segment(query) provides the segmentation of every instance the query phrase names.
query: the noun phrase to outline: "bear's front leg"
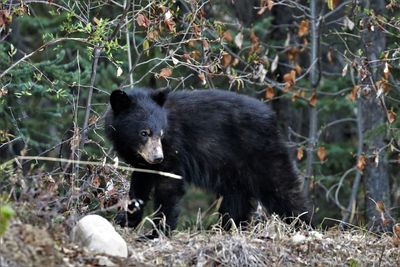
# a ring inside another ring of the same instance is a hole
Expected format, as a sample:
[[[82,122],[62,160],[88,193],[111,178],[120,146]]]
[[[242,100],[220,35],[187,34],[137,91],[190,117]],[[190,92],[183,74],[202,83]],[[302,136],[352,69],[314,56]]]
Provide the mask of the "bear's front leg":
[[[182,180],[171,179],[163,176],[155,186],[155,191],[154,208],[157,212],[154,221],[157,227],[158,228],[152,232],[154,237],[158,236],[157,230],[162,232],[166,234],[167,236],[170,235],[170,231],[175,230],[179,213],[179,202],[183,196],[185,192],[184,188],[184,184]]]
[[[129,198],[131,202],[128,206],[128,210],[120,212],[115,218],[116,223],[123,227],[135,227],[141,222],[143,215],[143,209],[146,203],[149,199],[150,193],[154,185],[155,178],[153,174],[141,173],[134,172],[132,174],[129,193]]]

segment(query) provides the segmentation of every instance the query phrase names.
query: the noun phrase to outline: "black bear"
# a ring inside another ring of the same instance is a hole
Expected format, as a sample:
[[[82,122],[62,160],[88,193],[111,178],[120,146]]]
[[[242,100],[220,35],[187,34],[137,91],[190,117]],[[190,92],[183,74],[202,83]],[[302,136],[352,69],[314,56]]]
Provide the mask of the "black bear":
[[[302,194],[301,182],[293,169],[286,146],[280,137],[274,112],[265,104],[253,98],[231,92],[213,89],[209,90],[180,91],[133,89],[127,92],[119,90],[112,92],[110,99],[111,108],[107,111],[105,128],[107,136],[112,142],[116,151],[127,162],[136,167],[153,169],[181,175],[183,179],[179,180],[146,173],[134,172],[132,176],[129,195],[132,200],[127,213],[116,218],[120,224],[134,227],[141,221],[143,213],[142,208],[154,188],[154,207],[158,212],[159,218],[165,216],[165,223],[161,224],[159,219],[155,222],[163,231],[175,228],[179,211],[178,203],[184,193],[184,182],[192,183],[215,193],[223,198],[219,211],[223,215],[223,224],[227,223],[229,217],[237,224],[248,219],[257,200],[270,212],[278,214],[283,218],[298,216],[305,222],[309,222],[309,209],[306,197]]]

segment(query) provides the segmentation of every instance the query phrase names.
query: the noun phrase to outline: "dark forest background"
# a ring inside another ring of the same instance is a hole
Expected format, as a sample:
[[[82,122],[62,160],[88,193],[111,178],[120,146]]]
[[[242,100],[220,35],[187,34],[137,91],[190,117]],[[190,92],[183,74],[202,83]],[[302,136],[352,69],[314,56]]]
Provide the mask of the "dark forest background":
[[[111,90],[134,87],[169,88],[180,90],[220,88],[254,96],[272,106],[278,114],[281,130],[287,141],[296,168],[304,181],[304,188],[315,206],[315,221],[325,226],[353,224],[382,230],[399,219],[400,191],[400,123],[397,117],[400,100],[399,77],[400,37],[399,2],[395,0],[354,1],[338,0],[316,1],[275,0],[167,1],[158,0],[114,1],[97,0],[89,1],[2,1],[0,8],[0,206],[15,210],[22,218],[26,211],[33,210],[49,222],[56,223],[78,214],[101,212],[111,217],[120,208],[127,189],[126,173],[108,165],[94,164],[106,162],[119,166],[110,145],[104,138],[103,117]],[[186,210],[181,218],[181,227],[190,226],[200,218],[208,221],[213,216],[214,198],[193,187],[182,202]],[[73,161],[63,163],[60,158]],[[77,164],[88,160],[91,164]]]

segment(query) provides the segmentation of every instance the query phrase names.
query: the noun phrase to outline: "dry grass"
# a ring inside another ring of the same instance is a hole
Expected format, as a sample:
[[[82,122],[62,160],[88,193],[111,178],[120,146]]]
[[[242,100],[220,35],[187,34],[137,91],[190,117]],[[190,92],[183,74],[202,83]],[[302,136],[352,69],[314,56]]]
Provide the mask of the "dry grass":
[[[323,232],[314,231],[305,228],[295,231],[293,227],[283,223],[276,218],[272,218],[266,222],[251,226],[247,228],[252,230],[234,230],[228,233],[221,230],[217,227],[209,231],[189,232],[175,232],[171,238],[162,237],[158,239],[140,242],[138,233],[129,229],[117,229],[129,244],[129,259],[121,259],[96,255],[70,243],[64,228],[60,227],[49,230],[19,222],[15,220],[1,241],[0,250],[0,266],[96,266],[103,264],[115,264],[115,266],[244,266],[397,266],[400,262],[400,249],[394,245],[390,235],[379,236],[360,229],[347,231],[330,230]]]

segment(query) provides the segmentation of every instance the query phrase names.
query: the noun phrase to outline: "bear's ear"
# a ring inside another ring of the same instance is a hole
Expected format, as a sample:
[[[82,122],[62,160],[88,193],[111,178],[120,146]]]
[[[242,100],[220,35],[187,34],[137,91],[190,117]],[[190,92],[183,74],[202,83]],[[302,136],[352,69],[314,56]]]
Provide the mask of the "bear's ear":
[[[158,105],[163,106],[165,102],[170,91],[170,89],[166,88],[160,88],[162,89],[153,90],[155,91],[151,92],[150,96]]]
[[[117,114],[123,110],[127,109],[132,103],[131,99],[129,97],[124,91],[120,90],[116,90],[112,92],[110,98],[110,103],[113,111]]]

